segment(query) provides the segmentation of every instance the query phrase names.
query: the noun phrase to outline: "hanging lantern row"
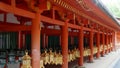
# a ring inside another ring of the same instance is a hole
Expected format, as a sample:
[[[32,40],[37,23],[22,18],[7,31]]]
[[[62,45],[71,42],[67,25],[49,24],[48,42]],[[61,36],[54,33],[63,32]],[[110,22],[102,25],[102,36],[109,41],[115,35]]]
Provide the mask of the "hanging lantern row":
[[[62,61],[63,57],[60,51],[59,52],[57,55],[56,51],[54,52],[53,53],[51,48],[48,53],[47,50],[43,51],[45,52],[41,54],[41,59],[42,57],[43,63],[44,65],[51,64],[53,64],[58,65],[58,64],[62,65]]]
[[[42,53],[40,59],[41,57],[40,62],[40,68],[45,68],[45,66],[43,66],[49,64],[62,65],[63,63],[63,57],[60,51],[57,53],[56,51],[54,52],[53,53],[52,49],[49,49],[49,51],[45,50],[44,49],[44,53]],[[73,50],[69,50],[68,53],[68,62],[74,61],[75,60],[80,57],[80,53],[79,49],[75,48]],[[28,54],[28,52],[25,52],[25,56],[23,56],[22,61],[22,67],[20,68],[32,68],[31,65],[31,58]],[[88,56],[92,53],[90,53],[90,49],[85,49],[84,52],[84,56]],[[98,47],[94,47],[94,54],[96,54],[98,49],[96,48]],[[100,50],[102,50],[102,46],[103,47],[101,44]]]
[[[41,58],[42,58],[44,66],[45,65],[49,64],[62,65],[63,63],[63,57],[60,51],[58,53],[55,51],[54,53],[52,50],[51,48],[48,53],[47,50],[43,51],[45,52],[41,54]],[[69,49],[68,56],[68,61],[70,62],[75,60],[76,59],[80,57],[80,54],[79,49],[76,48],[70,51]]]
[[[91,55],[91,50],[89,49],[84,49],[84,56],[88,56]],[[94,47],[93,54],[96,54],[98,49],[97,47]]]

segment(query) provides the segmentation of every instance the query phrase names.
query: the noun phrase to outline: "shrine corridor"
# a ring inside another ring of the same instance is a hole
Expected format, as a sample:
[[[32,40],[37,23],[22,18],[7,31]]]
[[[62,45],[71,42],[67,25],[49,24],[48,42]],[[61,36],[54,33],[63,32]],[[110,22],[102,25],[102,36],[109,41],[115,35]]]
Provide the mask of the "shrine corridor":
[[[0,0],[0,68],[118,68],[119,63],[120,55],[119,48],[120,50],[120,18],[118,18],[114,16],[108,11],[104,5],[101,0]],[[109,0],[108,2],[106,1],[109,5]]]

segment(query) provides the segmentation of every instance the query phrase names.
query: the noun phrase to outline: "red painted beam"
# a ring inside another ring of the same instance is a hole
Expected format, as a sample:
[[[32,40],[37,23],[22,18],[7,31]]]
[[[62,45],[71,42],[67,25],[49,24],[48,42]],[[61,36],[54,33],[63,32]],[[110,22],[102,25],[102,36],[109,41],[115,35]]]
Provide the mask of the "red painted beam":
[[[61,31],[60,30],[50,29],[42,29],[41,32],[43,35],[45,33],[47,35],[60,35],[61,33]]]
[[[42,22],[43,21],[47,23],[57,25],[62,25],[60,26],[64,25],[64,22],[57,20],[47,17],[41,15]]]
[[[60,36],[61,34],[61,30],[49,29],[42,29],[41,32],[41,34],[51,35],[55,35]],[[76,32],[69,32],[69,36],[78,36],[78,33]]]
[[[0,31],[30,31],[31,30],[31,26],[28,26],[15,24],[8,23],[10,24],[6,23],[0,23]]]
[[[91,31],[91,29],[86,27],[83,27],[83,30],[87,31]]]
[[[68,27],[76,29],[81,29],[81,26],[80,26],[73,24],[68,23]]]
[[[35,18],[35,14],[29,11],[28,11],[14,7],[14,8],[11,6],[2,2],[0,2],[0,10],[6,12],[13,13],[17,15],[29,18]]]

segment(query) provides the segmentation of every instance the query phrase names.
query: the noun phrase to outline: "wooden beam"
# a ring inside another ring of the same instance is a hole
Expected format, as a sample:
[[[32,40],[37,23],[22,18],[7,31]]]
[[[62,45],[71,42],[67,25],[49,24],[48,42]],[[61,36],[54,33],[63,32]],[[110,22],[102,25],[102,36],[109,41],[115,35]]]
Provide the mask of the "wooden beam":
[[[31,30],[31,26],[20,25],[16,24],[17,25],[13,24],[15,25],[4,23],[6,24],[0,23],[0,31],[30,31]]]
[[[68,27],[76,29],[81,29],[81,26],[80,26],[73,24],[68,23]]]
[[[83,30],[87,31],[91,31],[91,29],[89,28],[83,27]]]
[[[0,2],[0,10],[6,12],[13,13],[17,15],[29,18],[35,18],[35,14],[29,11],[28,11],[15,7],[14,8],[11,6],[2,2]]]
[[[59,36],[61,34],[61,30],[49,29],[44,29],[44,27],[41,31],[42,34],[51,35],[55,35]],[[77,36],[78,34],[78,32],[69,32],[69,36]]]
[[[97,30],[93,29],[93,32],[99,32]]]
[[[60,26],[64,25],[64,22],[57,20],[47,17],[41,15],[41,17],[42,21],[46,22],[50,24],[58,25],[62,25]]]
[[[61,31],[60,30],[50,29],[42,29],[41,32],[43,35],[45,33],[47,35],[60,35],[61,33]]]

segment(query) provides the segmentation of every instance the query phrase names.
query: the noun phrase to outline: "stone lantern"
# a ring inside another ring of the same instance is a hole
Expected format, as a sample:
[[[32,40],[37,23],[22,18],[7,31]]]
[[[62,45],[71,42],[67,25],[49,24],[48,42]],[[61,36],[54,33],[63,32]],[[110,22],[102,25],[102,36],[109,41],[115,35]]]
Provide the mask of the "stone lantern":
[[[31,63],[31,57],[29,56],[27,50],[25,53],[25,56],[22,57],[22,64],[21,68],[32,68]]]

